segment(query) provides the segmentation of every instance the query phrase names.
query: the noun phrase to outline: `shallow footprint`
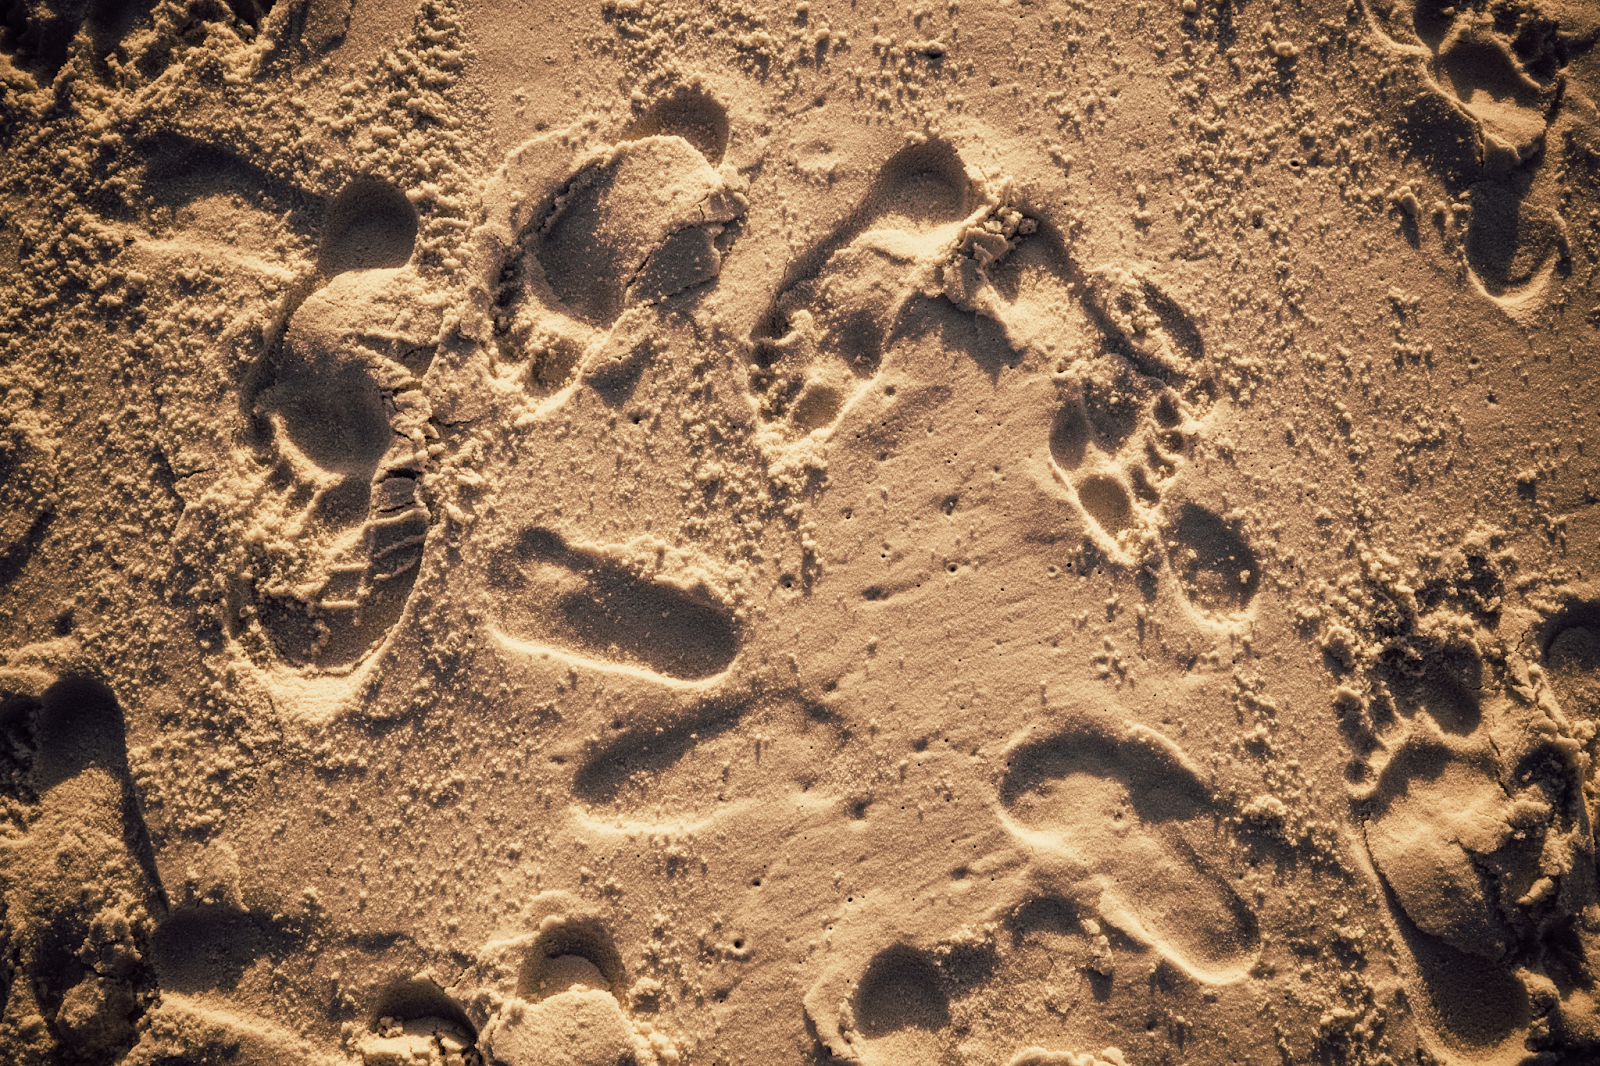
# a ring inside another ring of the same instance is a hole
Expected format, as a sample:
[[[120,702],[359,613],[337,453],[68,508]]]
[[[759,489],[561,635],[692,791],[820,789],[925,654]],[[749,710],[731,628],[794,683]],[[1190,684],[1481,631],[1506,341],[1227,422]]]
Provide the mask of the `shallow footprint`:
[[[921,271],[931,284],[936,269],[953,256],[959,225],[976,206],[975,190],[956,151],[945,142],[931,141],[904,148],[886,162],[862,203],[831,234],[799,259],[788,273],[751,336],[754,363],[750,381],[759,394],[763,418],[802,434],[832,425],[876,373],[904,309],[922,290],[915,282]]]
[[[728,610],[708,593],[640,574],[598,548],[574,546],[550,528],[530,527],[492,557],[489,570],[495,613],[504,634],[516,640],[546,645],[606,665],[642,668],[662,677],[683,681],[701,681],[722,673],[736,657],[740,645],[739,628]]]
[[[1098,894],[1099,915],[1128,936],[1159,951],[1196,978],[1212,982],[1238,979],[1248,970],[1260,943],[1254,916],[1197,848],[1208,848],[1216,807],[1198,772],[1177,747],[1161,735],[1141,726],[1121,726],[1086,715],[1076,715],[1065,729],[1045,737],[1025,736],[1010,747],[1000,798],[1015,832],[1037,851],[1042,870],[1056,869],[1073,884],[1058,886],[1066,895]]]

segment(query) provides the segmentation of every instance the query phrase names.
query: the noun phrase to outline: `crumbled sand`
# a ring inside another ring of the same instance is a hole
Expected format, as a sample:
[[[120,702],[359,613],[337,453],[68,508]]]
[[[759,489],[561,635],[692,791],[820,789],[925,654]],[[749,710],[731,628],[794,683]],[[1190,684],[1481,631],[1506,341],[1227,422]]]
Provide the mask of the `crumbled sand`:
[[[1585,0],[1003,0],[969,3],[419,0],[7,0],[0,41],[0,1061],[20,1066],[817,1064],[1034,1066],[1572,1064],[1600,1061],[1600,897],[1593,760],[1600,730],[1600,372],[1600,9]]]

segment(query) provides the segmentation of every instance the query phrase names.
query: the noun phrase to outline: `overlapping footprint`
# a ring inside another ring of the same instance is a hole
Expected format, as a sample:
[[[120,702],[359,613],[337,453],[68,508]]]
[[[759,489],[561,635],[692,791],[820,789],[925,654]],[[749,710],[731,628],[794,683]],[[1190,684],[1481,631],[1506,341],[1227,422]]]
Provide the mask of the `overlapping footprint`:
[[[433,357],[442,318],[442,304],[409,266],[418,221],[409,201],[394,187],[371,179],[354,181],[330,206],[319,267],[328,281],[292,310],[280,341],[263,360],[243,399],[254,421],[264,472],[257,478],[255,518],[244,535],[247,566],[231,590],[227,616],[230,636],[261,662],[311,674],[347,673],[384,642],[404,609],[417,574],[430,516],[419,489],[427,467],[431,409],[420,383]]]
[[[799,436],[831,426],[875,377],[896,334],[916,327],[906,320],[925,292],[938,292],[944,267],[954,258],[963,232],[992,207],[954,149],[943,141],[927,141],[905,147],[885,162],[862,202],[832,233],[794,262],[750,336],[755,367],[750,377],[766,421]]]
[[[1359,828],[1358,853],[1367,856],[1389,909],[1402,961],[1436,1053],[1450,1060],[1497,1061],[1539,1049],[1527,1042],[1534,1027],[1555,1043],[1593,1044],[1592,1008],[1575,974],[1584,970],[1579,914],[1596,901],[1593,834],[1582,782],[1586,763],[1571,723],[1548,695],[1536,695],[1530,677],[1501,689],[1471,645],[1435,651],[1412,676],[1390,678],[1396,713],[1379,714],[1364,763],[1368,775],[1351,789]],[[1551,658],[1559,663],[1572,643],[1556,633]]]
[[[543,413],[559,408],[582,378],[608,396],[636,381],[645,354],[626,346],[625,312],[647,308],[716,278],[744,213],[743,182],[731,168],[717,167],[730,136],[725,109],[707,94],[687,93],[666,99],[622,132],[618,140],[590,150],[573,130],[538,138],[515,150],[487,184],[484,195],[486,222],[477,230],[473,252],[476,274],[466,327],[491,358],[499,375],[515,379],[534,396],[548,397]]]
[[[1554,168],[1543,166],[1549,131],[1560,126],[1593,140],[1595,106],[1576,85],[1567,85],[1561,69],[1571,53],[1558,43],[1559,19],[1571,16],[1546,14],[1533,5],[1497,13],[1483,3],[1446,4],[1436,0],[1405,0],[1392,5],[1362,4],[1372,28],[1393,52],[1415,60],[1425,90],[1409,102],[1402,134],[1452,191],[1467,191],[1470,208],[1465,244],[1467,263],[1477,288],[1515,316],[1537,305],[1551,279],[1568,266],[1568,236],[1558,208],[1559,194],[1551,187]]]
[[[1075,262],[1065,239],[1050,226],[1039,226],[1036,236],[1027,236],[984,280],[1011,297],[997,297],[995,313],[1005,322],[1012,308],[1040,298],[1027,291],[1042,277],[1054,288],[1082,293],[1084,314],[1104,339],[1098,350],[1074,363],[1056,366],[1059,398],[1047,445],[1055,473],[1083,515],[1087,534],[1107,558],[1117,564],[1159,572],[1166,568],[1177,580],[1188,602],[1206,617],[1225,620],[1247,609],[1260,587],[1259,559],[1236,526],[1198,502],[1183,499],[1181,475],[1219,406],[1201,332],[1192,319],[1144,267],[1116,265],[1082,268]]]

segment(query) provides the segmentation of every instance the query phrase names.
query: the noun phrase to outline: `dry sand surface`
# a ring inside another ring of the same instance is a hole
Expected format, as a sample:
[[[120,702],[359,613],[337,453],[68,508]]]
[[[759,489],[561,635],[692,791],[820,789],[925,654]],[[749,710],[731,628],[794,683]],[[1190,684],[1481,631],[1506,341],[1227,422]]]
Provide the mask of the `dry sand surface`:
[[[1600,895],[1595,834],[1600,684],[1600,5],[1590,0],[814,0],[2,0],[0,86],[0,1063],[154,1066],[827,1066],[1418,1066],[1600,1063]]]

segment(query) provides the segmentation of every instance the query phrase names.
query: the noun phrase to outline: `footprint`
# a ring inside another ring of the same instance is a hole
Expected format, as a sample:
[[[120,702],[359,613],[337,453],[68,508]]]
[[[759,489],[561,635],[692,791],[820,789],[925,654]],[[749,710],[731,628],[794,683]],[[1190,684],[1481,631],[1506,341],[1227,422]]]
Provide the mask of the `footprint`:
[[[120,3],[91,0],[12,0],[6,7],[0,26],[0,53],[9,57],[16,68],[30,74],[40,86],[51,84],[72,55],[74,43],[81,30],[86,32],[88,54],[96,61],[110,53],[122,53],[121,42],[139,22],[148,23],[155,4],[150,0]]]
[[[1469,208],[1464,252],[1475,286],[1514,317],[1538,308],[1551,278],[1570,269],[1568,238],[1558,210],[1560,177],[1543,165],[1549,132],[1563,112],[1582,107],[1581,100],[1565,103],[1563,69],[1575,53],[1560,43],[1560,22],[1539,10],[1494,14],[1472,4],[1447,5],[1431,0],[1387,5],[1364,4],[1373,27],[1396,53],[1415,57],[1425,90],[1410,102],[1400,133],[1454,193],[1467,192]]]
[[[1259,588],[1259,560],[1237,529],[1197,503],[1178,500],[1175,486],[1215,405],[1202,337],[1194,322],[1145,270],[1107,266],[1080,273],[1057,235],[1043,227],[1038,238],[1027,238],[1008,263],[1010,271],[1037,270],[1084,293],[1084,310],[1106,339],[1107,350],[1058,369],[1060,397],[1047,440],[1056,478],[1070,490],[1093,540],[1113,561],[1158,572],[1164,559],[1188,601],[1199,613],[1223,619],[1246,610]]]
[[[1260,568],[1256,555],[1239,532],[1211,511],[1192,503],[1184,503],[1169,527],[1169,562],[1190,602],[1202,610],[1216,616],[1226,616],[1242,612],[1249,604],[1259,588]]]
[[[259,629],[273,657],[293,667],[325,671],[352,667],[385,639],[405,607],[417,574],[431,518],[419,491],[426,466],[431,410],[419,383],[432,358],[442,316],[437,303],[412,269],[363,266],[408,255],[416,217],[399,191],[378,192],[367,182],[333,206],[321,261],[338,275],[299,304],[246,396],[266,466],[253,519],[245,533],[246,576],[235,582],[227,618],[231,636],[250,645]]]
[[[418,232],[418,216],[415,208],[401,191],[388,182],[361,177],[347,185],[328,206],[318,264],[319,272],[329,278],[347,271],[403,267],[410,260]]]
[[[486,1024],[479,1044],[494,1062],[510,1066],[539,1066],[551,1062],[571,1063],[575,1066],[618,1066],[676,1060],[678,1053],[669,1041],[648,1026],[632,1024],[622,1001],[627,977],[621,956],[603,922],[566,893],[543,893],[531,902],[530,915],[544,914],[534,935],[493,946],[501,954],[522,954],[515,975],[515,989]]]
[[[1527,684],[1519,684],[1520,695],[1501,691],[1471,649],[1442,649],[1427,657],[1412,684],[1395,689],[1397,714],[1373,740],[1367,780],[1350,787],[1361,843],[1383,893],[1424,1022],[1446,1049],[1476,1058],[1521,1052],[1538,1012],[1540,1028],[1560,1030],[1564,1014],[1589,1010],[1568,998],[1572,965],[1585,966],[1576,917],[1596,901],[1593,836],[1583,790],[1584,765],[1568,723],[1548,698],[1536,700]],[[1557,633],[1548,661],[1566,671],[1584,654],[1583,632],[1570,637]],[[1545,996],[1546,979],[1553,980],[1554,995]]]
[[[906,945],[894,945],[877,954],[870,962],[855,988],[844,1031],[865,1066],[877,1063],[935,1063],[959,1061],[951,1028],[949,997],[941,971],[926,954]]]
[[[112,1061],[136,1043],[139,1019],[158,997],[149,958],[152,929],[167,907],[128,765],[123,715],[115,697],[102,683],[83,676],[54,677],[50,670],[16,669],[0,670],[0,733],[8,743],[7,776],[0,783],[8,807],[28,812],[0,854],[0,880],[9,886],[0,940],[10,945],[10,967],[0,986],[10,983],[5,1015],[0,1021],[0,1044],[31,1061]],[[42,662],[58,658],[60,641],[40,647]],[[11,655],[12,664],[29,662],[29,649]]]
[[[1562,709],[1568,714],[1590,720],[1600,719],[1600,604],[1580,601],[1566,607],[1555,619],[1543,650],[1543,662],[1549,684]]]
[[[560,392],[592,350],[598,358],[608,331],[627,310],[655,305],[717,278],[744,213],[743,181],[729,168],[717,168],[730,137],[726,111],[703,93],[687,93],[660,102],[625,131],[617,143],[581,155],[569,146],[575,138],[563,133],[534,141],[513,152],[486,190],[487,221],[479,232],[480,314],[489,327],[480,337],[498,366],[512,369],[535,395]]]
[[[559,533],[541,526],[522,530],[512,543],[493,553],[488,566],[494,612],[500,631],[514,641],[547,646],[565,655],[583,658],[603,669],[623,668],[675,681],[703,682],[724,672],[736,657],[740,646],[739,628],[728,609],[703,585],[676,584],[666,575],[651,575],[624,564],[620,550],[570,544]]]
[[[1170,740],[1142,726],[1121,726],[1084,714],[1074,714],[1066,727],[1046,736],[1024,735],[1009,749],[999,798],[1012,832],[1035,853],[1043,883],[1067,898],[1088,898],[1096,906],[1101,918],[1135,941],[1155,949],[1197,979],[1210,982],[1238,980],[1249,970],[1260,944],[1255,917],[1210,863],[1217,808],[1198,770]]]
[[[464,1010],[430,976],[420,976],[391,984],[378,998],[365,1033],[353,1042],[365,1066],[394,1066],[405,1063],[428,1063],[440,1066],[481,1066],[483,1059],[477,1048],[478,1032]]]
[[[31,76],[37,85],[48,86],[75,56],[87,60],[92,70],[110,82],[112,78],[107,56],[152,78],[168,65],[173,51],[169,33],[159,33],[159,4],[154,0],[9,0],[0,10],[0,55],[8,56],[15,68]],[[229,28],[235,35],[250,36],[267,24],[276,0],[226,0],[235,21]],[[305,6],[285,2],[276,22],[280,33],[296,30],[306,19],[289,17],[289,9]],[[206,22],[227,23],[227,13],[220,7],[208,13],[205,20],[183,25],[191,37]],[[329,7],[329,0],[311,0],[310,8]],[[310,33],[300,35],[310,44]],[[342,0],[348,12],[349,0]]]
[[[938,291],[940,273],[956,255],[964,224],[980,205],[979,192],[954,149],[942,141],[928,141],[902,149],[885,163],[863,201],[829,236],[795,261],[750,337],[754,366],[750,377],[764,420],[801,435],[832,425],[875,376],[904,313],[925,290]]]

